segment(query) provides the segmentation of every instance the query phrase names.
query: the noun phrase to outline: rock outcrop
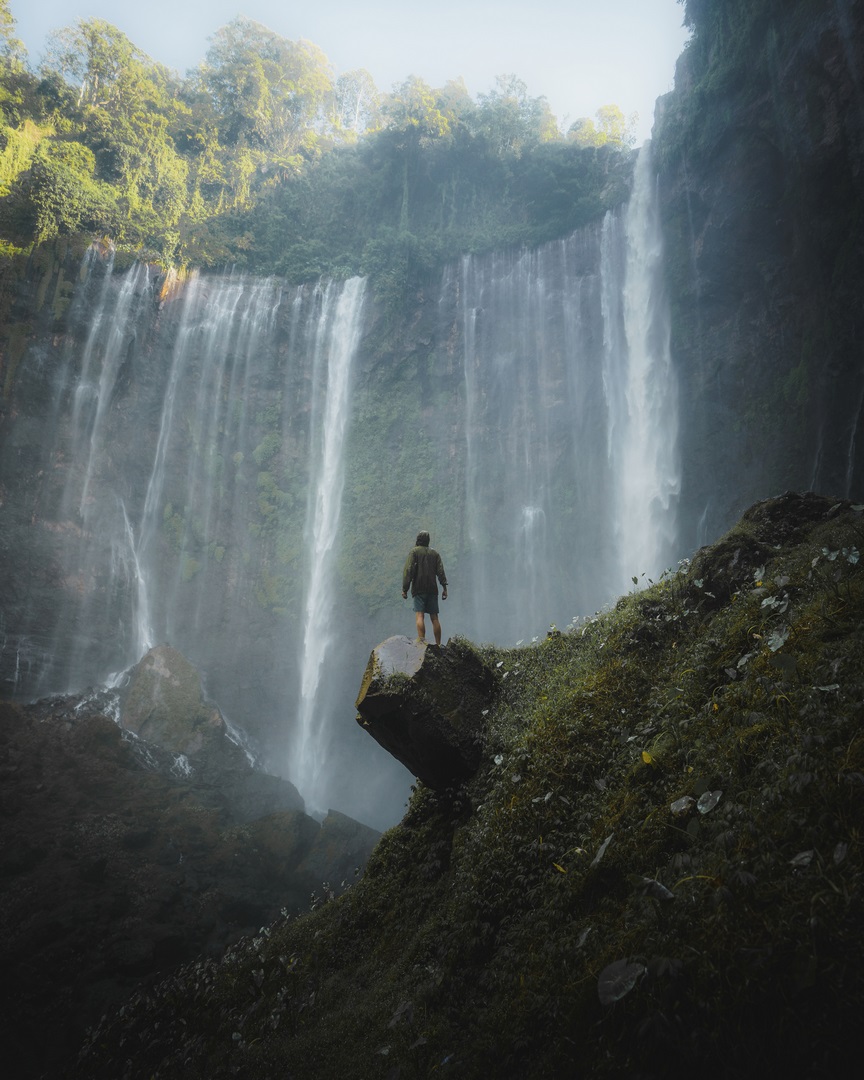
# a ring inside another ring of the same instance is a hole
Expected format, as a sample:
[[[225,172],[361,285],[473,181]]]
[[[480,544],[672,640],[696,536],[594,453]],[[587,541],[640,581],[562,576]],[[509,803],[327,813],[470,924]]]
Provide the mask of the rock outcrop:
[[[219,709],[205,697],[198,670],[178,651],[167,645],[160,645],[150,650],[132,670],[120,697],[120,724],[127,731],[146,741],[146,752],[152,755],[158,747],[174,757],[173,772],[188,772],[200,787],[201,795],[223,811],[231,821],[243,822],[283,810],[304,811],[304,802],[295,786],[288,781],[252,768],[249,756],[231,732]]]
[[[128,688],[123,712],[129,731],[114,722],[111,694],[47,699],[25,707],[0,702],[0,971],[0,1032],[6,1064],[20,1080],[61,1075],[60,1064],[72,1060],[87,1026],[137,987],[196,957],[215,954],[281,916],[307,910],[313,893],[339,893],[364,866],[380,834],[332,810],[321,824],[303,812],[300,797],[290,783],[252,769],[243,750],[231,741],[217,709],[204,705],[197,673],[182,656],[155,650],[139,667]],[[171,682],[182,671],[191,726],[184,730],[158,696],[181,689]],[[133,735],[130,726],[165,739],[171,750]],[[142,688],[150,680],[151,697]]]
[[[394,636],[378,645],[372,652],[356,702],[358,723],[382,746],[428,786],[440,790],[462,783],[473,775],[479,765],[485,725],[484,718],[494,694],[494,676],[474,651],[462,642],[449,642],[446,648],[422,645],[402,636]]]

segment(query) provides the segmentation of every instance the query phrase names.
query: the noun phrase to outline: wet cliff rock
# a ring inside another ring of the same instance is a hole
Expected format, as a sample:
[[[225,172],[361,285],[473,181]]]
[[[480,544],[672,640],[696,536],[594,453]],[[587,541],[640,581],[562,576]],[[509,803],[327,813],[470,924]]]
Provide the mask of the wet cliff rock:
[[[757,498],[790,488],[807,488],[859,499],[864,489],[864,441],[861,437],[864,379],[859,358],[864,319],[859,299],[864,281],[864,237],[859,216],[864,192],[864,5],[858,0],[777,3],[772,0],[689,0],[685,11],[694,36],[678,63],[674,92],[659,100],[653,142],[660,187],[672,327],[672,349],[681,386],[682,545],[695,547],[720,534]]]
[[[167,645],[160,645],[150,650],[132,670],[120,696],[119,720],[123,729],[144,740],[151,754],[156,746],[173,756],[172,771],[186,773],[196,781],[199,791],[208,793],[213,805],[220,807],[232,821],[246,821],[275,811],[304,809],[303,800],[296,788],[288,781],[252,768],[249,755],[240,744],[239,736],[232,734],[217,706],[206,699],[198,671],[180,652]]]

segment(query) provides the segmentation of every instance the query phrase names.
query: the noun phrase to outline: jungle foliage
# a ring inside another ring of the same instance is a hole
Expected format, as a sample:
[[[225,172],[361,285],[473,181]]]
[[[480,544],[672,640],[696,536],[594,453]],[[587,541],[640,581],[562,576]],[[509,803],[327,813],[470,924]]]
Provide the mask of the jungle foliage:
[[[335,77],[327,57],[310,42],[289,40],[242,16],[216,31],[203,64],[182,78],[146,56],[120,31],[102,19],[82,20],[56,33],[39,72],[30,70],[5,1],[0,0],[0,234],[5,252],[28,251],[34,244],[80,233],[111,239],[119,250],[156,262],[214,268],[231,264],[297,281],[368,273],[386,294],[394,274],[410,288],[432,267],[463,252],[542,241],[572,230],[627,197],[632,123],[612,104],[562,134],[544,98],[533,98],[516,76],[500,77],[491,91],[472,100],[460,79],[436,90],[415,76],[383,95],[363,69]]]
[[[444,795],[419,786],[402,823],[383,836],[361,880],[337,900],[324,888],[311,914],[265,927],[218,960],[204,959],[138,995],[91,1033],[77,1073],[90,1079],[123,1076],[358,1078],[451,1074],[460,1078],[589,1076],[699,1076],[703,1078],[852,1075],[856,1020],[864,1003],[861,936],[864,743],[861,732],[864,506],[790,494],[753,507],[725,538],[615,606],[527,648],[478,650],[498,682],[479,774],[463,788]]]

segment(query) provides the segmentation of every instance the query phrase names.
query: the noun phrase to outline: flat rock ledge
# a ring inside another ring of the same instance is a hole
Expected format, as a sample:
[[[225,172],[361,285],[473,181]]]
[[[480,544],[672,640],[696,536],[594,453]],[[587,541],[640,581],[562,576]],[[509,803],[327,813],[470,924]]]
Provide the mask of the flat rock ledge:
[[[403,636],[394,636],[377,645],[371,654],[356,702],[357,721],[375,740],[426,785],[438,791],[459,785],[474,775],[479,766],[486,729],[485,719],[495,694],[494,674],[465,642],[451,640],[446,647],[422,645]]]

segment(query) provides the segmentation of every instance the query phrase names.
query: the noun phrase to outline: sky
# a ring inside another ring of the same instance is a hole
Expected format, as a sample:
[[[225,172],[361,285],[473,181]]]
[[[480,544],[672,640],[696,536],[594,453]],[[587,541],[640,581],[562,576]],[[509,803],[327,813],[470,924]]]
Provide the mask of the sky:
[[[211,35],[237,15],[249,17],[290,40],[306,39],[326,54],[337,75],[359,67],[368,70],[380,91],[387,92],[413,74],[436,88],[461,76],[472,96],[494,89],[496,76],[514,74],[526,83],[530,97],[545,96],[563,128],[613,102],[627,115],[638,112],[637,143],[649,138],[655,99],[673,88],[675,62],[688,36],[682,25],[683,7],[674,0],[406,0],[129,0],[10,0],[17,36],[24,44],[34,67],[41,61],[47,35],[80,19],[101,18],[113,24],[154,60],[183,74],[203,61]]]

